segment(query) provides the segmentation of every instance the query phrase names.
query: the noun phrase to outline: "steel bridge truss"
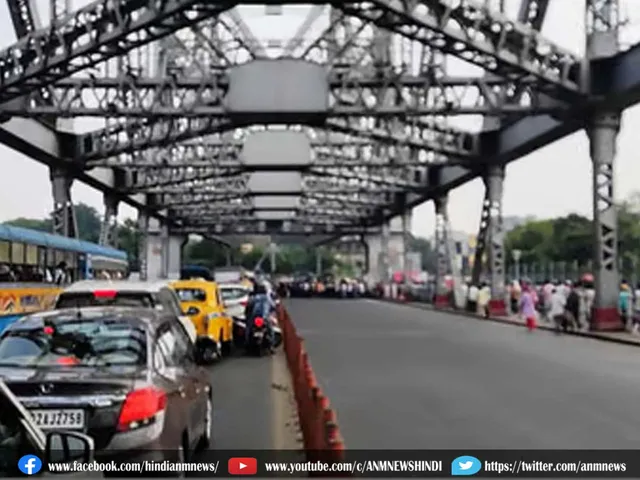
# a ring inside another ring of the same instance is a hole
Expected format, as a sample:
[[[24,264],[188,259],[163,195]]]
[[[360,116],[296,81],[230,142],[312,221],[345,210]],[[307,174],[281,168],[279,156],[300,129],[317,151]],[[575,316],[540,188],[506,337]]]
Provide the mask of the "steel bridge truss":
[[[326,8],[317,4],[281,56],[326,65],[328,109],[297,115],[296,124],[285,127],[307,133],[311,156],[290,164],[253,162],[244,154],[247,136],[266,127],[249,126],[267,113],[252,112],[251,119],[229,109],[227,98],[232,70],[242,64],[270,56],[234,8],[240,1],[203,2],[198,0],[99,0],[73,13],[60,15],[48,28],[40,29],[27,0],[7,0],[19,41],[0,53],[0,115],[39,119],[91,117],[104,118],[105,128],[67,138],[69,156],[80,170],[107,167],[125,171],[118,188],[122,194],[146,194],[156,209],[165,210],[180,224],[175,232],[223,235],[248,233],[311,234],[321,233],[360,234],[376,228],[384,214],[397,206],[400,199],[425,192],[431,168],[456,165],[474,168],[482,159],[481,135],[449,126],[449,116],[480,115],[509,119],[538,112],[562,116],[578,100],[583,100],[581,60],[538,34],[540,19],[522,24],[471,0],[387,0],[326,2],[333,4],[329,26],[309,42],[304,34]],[[443,62],[444,54],[454,55],[487,71],[484,77],[449,76]],[[299,175],[300,182],[292,187],[252,188],[252,181],[271,172]],[[391,40],[402,45],[400,59],[392,55]],[[292,4],[325,2],[287,1]]]

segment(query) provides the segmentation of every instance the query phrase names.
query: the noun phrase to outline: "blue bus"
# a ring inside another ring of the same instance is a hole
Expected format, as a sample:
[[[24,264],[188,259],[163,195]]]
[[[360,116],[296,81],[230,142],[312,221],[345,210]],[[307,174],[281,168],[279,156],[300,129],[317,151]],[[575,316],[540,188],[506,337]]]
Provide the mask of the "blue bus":
[[[88,242],[15,226],[0,224],[0,331],[24,314],[49,309],[64,285],[80,279],[103,278],[126,278],[129,266],[127,253],[113,248],[102,246]]]

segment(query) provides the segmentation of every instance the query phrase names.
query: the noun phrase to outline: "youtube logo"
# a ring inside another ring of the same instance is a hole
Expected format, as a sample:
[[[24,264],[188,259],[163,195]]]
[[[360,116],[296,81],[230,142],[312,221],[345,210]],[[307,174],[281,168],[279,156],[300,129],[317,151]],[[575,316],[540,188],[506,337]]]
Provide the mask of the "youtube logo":
[[[231,475],[253,475],[257,474],[257,458],[232,458],[228,460],[228,473]]]

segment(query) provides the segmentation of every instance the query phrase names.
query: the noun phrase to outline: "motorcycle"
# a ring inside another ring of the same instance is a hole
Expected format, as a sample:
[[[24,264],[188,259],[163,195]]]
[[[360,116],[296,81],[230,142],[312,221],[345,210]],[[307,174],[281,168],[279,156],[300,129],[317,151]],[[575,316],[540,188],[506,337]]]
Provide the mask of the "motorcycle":
[[[253,320],[253,325],[245,347],[247,353],[254,353],[260,356],[266,351],[268,351],[272,346],[272,339],[269,332],[266,327],[266,322],[270,320],[259,317],[255,317]]]
[[[234,317],[233,320],[234,337],[237,346],[242,346],[248,351],[258,352],[260,355],[269,345],[269,340],[265,323],[265,319],[261,317],[257,317],[253,319],[253,326],[251,335],[249,339],[249,345],[246,341],[246,321],[244,318]],[[273,335],[272,344],[273,348],[278,348],[282,343],[282,331],[278,323],[276,315],[272,314],[267,320],[271,322]]]

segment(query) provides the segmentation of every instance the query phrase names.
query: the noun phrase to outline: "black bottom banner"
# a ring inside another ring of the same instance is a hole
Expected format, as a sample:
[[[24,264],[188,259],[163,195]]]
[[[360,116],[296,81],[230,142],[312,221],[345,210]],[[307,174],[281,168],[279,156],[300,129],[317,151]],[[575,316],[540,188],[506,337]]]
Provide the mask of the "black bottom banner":
[[[39,469],[54,473],[107,472],[111,476],[173,476],[180,471],[191,477],[208,477],[251,476],[280,478],[284,476],[303,477],[308,476],[331,477],[344,477],[348,476],[398,478],[403,477],[454,477],[458,476],[551,478],[578,477],[605,478],[609,477],[640,478],[640,451],[630,450],[475,450],[463,451],[441,450],[357,450],[345,451],[342,460],[336,461],[335,452],[241,450],[235,451],[209,450],[192,455],[186,462],[178,452],[152,451],[103,452],[97,454],[94,460],[87,462],[80,454],[76,457],[68,452],[58,458],[65,460],[58,463],[31,455],[26,455],[17,460],[16,471],[33,475]]]

